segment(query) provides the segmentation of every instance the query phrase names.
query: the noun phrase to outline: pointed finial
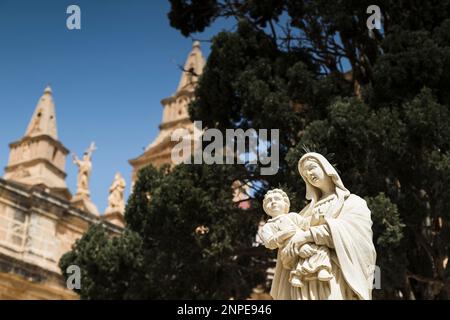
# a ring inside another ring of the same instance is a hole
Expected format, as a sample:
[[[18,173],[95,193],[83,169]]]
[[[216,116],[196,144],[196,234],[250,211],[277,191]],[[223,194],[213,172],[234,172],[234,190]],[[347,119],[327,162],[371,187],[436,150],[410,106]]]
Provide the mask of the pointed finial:
[[[196,41],[193,42],[193,48],[199,48],[200,50],[200,42],[196,40]]]
[[[44,93],[52,94],[52,90],[50,86],[51,85],[47,85],[44,91]]]

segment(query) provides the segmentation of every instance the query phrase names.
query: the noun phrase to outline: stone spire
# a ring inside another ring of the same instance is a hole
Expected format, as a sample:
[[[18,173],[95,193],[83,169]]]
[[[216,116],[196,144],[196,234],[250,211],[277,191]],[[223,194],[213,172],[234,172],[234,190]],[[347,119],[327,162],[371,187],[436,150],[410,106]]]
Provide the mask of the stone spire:
[[[193,91],[198,80],[198,77],[202,74],[205,63],[205,60],[202,54],[200,47],[200,41],[193,41],[193,47],[185,63],[184,67],[179,84],[177,89],[177,93],[183,90]]]
[[[56,140],[58,139],[57,135],[57,131],[55,111],[55,107],[52,96],[52,90],[49,85],[45,89],[43,94],[39,100],[34,113],[32,117],[27,130],[25,136],[30,137],[35,137],[41,135],[47,135]]]
[[[5,170],[4,179],[15,181],[30,186],[41,186],[51,193],[69,200],[71,196],[65,181],[66,176],[65,169],[65,165],[66,157],[69,152],[57,138],[57,131],[55,111],[55,107],[52,96],[52,91],[50,87],[46,87],[43,94],[37,104],[36,108],[24,137],[18,141],[14,142],[10,144],[10,154],[8,164]]]

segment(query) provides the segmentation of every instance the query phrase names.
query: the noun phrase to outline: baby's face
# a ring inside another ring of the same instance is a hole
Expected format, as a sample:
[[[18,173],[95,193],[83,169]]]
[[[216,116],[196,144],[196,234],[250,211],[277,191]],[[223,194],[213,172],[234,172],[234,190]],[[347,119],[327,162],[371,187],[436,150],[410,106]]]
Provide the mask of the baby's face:
[[[267,196],[266,199],[267,203],[265,207],[266,213],[273,217],[286,213],[288,210],[287,206],[281,194],[275,193]]]

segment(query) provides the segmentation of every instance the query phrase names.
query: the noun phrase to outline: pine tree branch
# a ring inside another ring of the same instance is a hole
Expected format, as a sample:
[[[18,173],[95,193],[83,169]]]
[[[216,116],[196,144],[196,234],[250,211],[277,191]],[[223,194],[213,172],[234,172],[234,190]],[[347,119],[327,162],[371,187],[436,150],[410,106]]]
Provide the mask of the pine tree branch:
[[[408,272],[407,271],[406,277],[409,279],[413,279],[419,282],[426,283],[433,285],[435,285],[444,286],[444,285],[443,281],[436,279],[430,278],[416,274],[415,274]]]

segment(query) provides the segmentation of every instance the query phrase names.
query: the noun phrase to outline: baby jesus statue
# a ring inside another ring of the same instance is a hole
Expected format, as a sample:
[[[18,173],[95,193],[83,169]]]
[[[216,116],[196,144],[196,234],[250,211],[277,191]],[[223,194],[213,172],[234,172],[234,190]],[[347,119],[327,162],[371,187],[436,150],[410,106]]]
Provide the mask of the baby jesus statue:
[[[265,246],[269,249],[274,249],[278,248],[280,251],[280,257],[284,268],[290,270],[289,281],[293,287],[303,287],[305,281],[316,279],[320,281],[330,281],[333,277],[331,270],[331,266],[330,249],[326,246],[320,246],[313,243],[305,243],[300,249],[298,257],[290,258],[285,254],[283,249],[290,238],[295,234],[297,230],[308,231],[311,226],[325,224],[326,213],[317,213],[310,217],[306,218],[295,212],[289,212],[290,202],[286,193],[280,189],[275,189],[267,192],[263,201],[263,210],[271,217],[261,229],[259,234]]]

